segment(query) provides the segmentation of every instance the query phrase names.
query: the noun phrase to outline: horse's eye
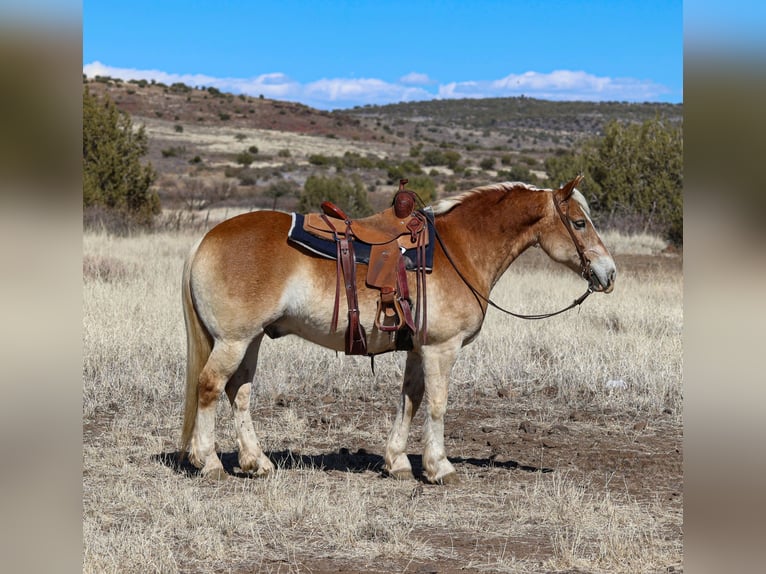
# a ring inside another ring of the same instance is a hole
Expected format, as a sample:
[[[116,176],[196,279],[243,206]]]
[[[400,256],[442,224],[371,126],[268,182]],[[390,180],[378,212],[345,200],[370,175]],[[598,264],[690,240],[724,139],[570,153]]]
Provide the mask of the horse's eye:
[[[586,225],[586,224],[585,220],[581,219],[582,220],[577,220],[572,222],[576,230],[581,230],[585,229]]]

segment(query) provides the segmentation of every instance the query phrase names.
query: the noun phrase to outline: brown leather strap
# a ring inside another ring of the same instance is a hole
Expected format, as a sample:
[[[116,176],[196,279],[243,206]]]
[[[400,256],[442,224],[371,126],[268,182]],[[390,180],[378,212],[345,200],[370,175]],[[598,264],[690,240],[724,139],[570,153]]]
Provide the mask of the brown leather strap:
[[[356,265],[354,255],[353,240],[349,239],[348,235],[339,240],[341,265],[343,272],[346,295],[348,306],[348,327],[346,333],[346,354],[361,355],[367,354],[366,335],[360,321],[360,317],[356,287]]]
[[[571,197],[564,201],[567,205],[567,212],[565,214],[555,196],[554,194],[553,202],[557,212],[564,226],[568,232],[573,242],[579,257],[581,266],[581,276],[590,282],[590,260],[585,254],[585,249],[572,229],[572,224],[568,216],[569,212],[569,203]]]
[[[323,214],[322,218],[332,230],[336,244],[336,284],[333,311],[331,322],[331,332],[335,332],[337,329],[339,309],[340,286],[342,273],[341,262],[340,244],[335,226],[330,222],[327,216]]]
[[[417,333],[417,326],[413,318],[411,307],[409,290],[406,273],[406,266],[403,258],[400,258],[398,270],[397,283],[399,294],[400,307],[401,307],[405,325],[410,329],[413,334]]]
[[[418,291],[416,312],[417,318],[417,333],[421,343],[425,344],[427,337],[427,298],[426,279],[427,275],[426,268],[426,240],[427,232],[422,230],[418,237],[417,258],[418,261],[416,274]],[[425,230],[425,216],[423,216],[423,224]]]

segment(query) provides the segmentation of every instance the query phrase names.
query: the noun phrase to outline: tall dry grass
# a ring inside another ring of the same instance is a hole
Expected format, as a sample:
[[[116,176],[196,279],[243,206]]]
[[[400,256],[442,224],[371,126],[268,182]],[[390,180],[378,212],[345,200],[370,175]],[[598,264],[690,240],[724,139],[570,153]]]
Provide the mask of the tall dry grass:
[[[555,472],[486,483],[469,468],[460,487],[442,488],[379,479],[378,471],[325,471],[299,460],[267,480],[234,479],[221,484],[209,484],[161,462],[157,456],[177,449],[182,413],[185,342],[179,296],[182,261],[196,236],[182,231],[129,237],[92,233],[84,235],[83,493],[84,572],[311,571],[323,560],[342,558],[355,569],[385,570],[384,563],[406,565],[411,561],[434,561],[473,570],[523,572],[582,569],[597,572],[659,571],[681,562],[681,539],[666,533],[681,528],[679,512],[604,486],[599,480]],[[617,412],[649,418],[668,411],[674,425],[682,425],[682,279],[677,272],[621,276],[613,295],[593,295],[582,309],[543,322],[522,322],[490,311],[480,338],[463,350],[452,374],[450,406],[468,408],[480,397],[496,396],[499,389],[511,389],[519,401],[533,401],[538,421],[555,420],[562,408]],[[381,454],[402,377],[403,357],[395,353],[378,357],[374,376],[366,359],[340,356],[291,336],[263,344],[252,410],[271,416],[255,418],[256,428],[267,450],[317,455],[315,444],[367,445]],[[510,269],[493,294],[498,303],[523,312],[549,310],[567,303],[582,291],[582,281],[573,274],[536,261],[540,253],[533,253]],[[226,400],[218,410],[218,451],[231,452],[236,446]],[[326,423],[319,426],[288,397],[331,397],[326,407],[316,407]],[[619,254],[648,249],[649,239],[620,238]],[[537,552],[519,553],[519,540],[539,547]],[[556,395],[540,402],[540,389],[556,387]]]

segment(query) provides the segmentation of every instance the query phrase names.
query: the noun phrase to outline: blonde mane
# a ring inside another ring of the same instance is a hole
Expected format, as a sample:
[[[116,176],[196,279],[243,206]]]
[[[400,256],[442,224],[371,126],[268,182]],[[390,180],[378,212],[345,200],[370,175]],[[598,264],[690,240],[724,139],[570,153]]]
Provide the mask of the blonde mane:
[[[539,188],[533,185],[521,182],[504,182],[493,184],[477,187],[461,193],[456,196],[439,200],[432,205],[434,215],[441,215],[447,213],[470,197],[476,195],[495,191],[508,192],[518,188],[534,191],[554,191],[547,188]],[[590,211],[586,200],[579,190],[575,189],[573,193],[573,198],[579,203],[586,215],[590,218]]]
[[[477,187],[467,191],[463,192],[456,196],[439,200],[432,207],[435,215],[444,214],[450,211],[458,205],[463,203],[466,199],[475,195],[495,191],[507,192],[517,188],[523,188],[528,190],[543,191],[552,191],[547,189],[543,189],[523,182],[504,182],[500,183]]]

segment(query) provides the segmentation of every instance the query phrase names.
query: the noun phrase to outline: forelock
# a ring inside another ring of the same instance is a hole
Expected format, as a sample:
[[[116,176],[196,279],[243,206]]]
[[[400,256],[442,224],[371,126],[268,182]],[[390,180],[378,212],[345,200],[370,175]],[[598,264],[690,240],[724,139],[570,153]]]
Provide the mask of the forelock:
[[[581,208],[588,217],[589,218],[591,217],[590,210],[587,202],[585,198],[579,190],[574,189],[572,196],[575,201],[579,204]]]

